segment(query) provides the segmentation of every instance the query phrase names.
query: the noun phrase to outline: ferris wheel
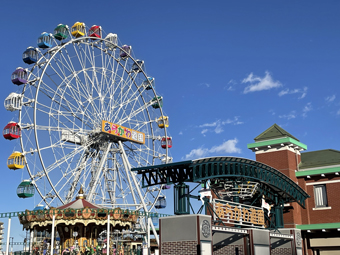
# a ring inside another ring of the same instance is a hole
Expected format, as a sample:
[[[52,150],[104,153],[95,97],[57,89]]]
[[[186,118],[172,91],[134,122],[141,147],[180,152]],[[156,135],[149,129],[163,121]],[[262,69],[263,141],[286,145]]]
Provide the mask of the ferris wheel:
[[[12,73],[12,82],[20,87],[20,92],[10,94],[5,101],[5,109],[18,112],[18,122],[9,122],[2,133],[6,139],[20,139],[21,152],[17,151],[10,156],[7,163],[9,168],[15,170],[26,167],[28,176],[18,187],[18,197],[32,197],[34,189],[40,195],[43,202],[50,207],[68,203],[75,199],[81,186],[89,201],[106,207],[150,211],[165,207],[163,190],[169,187],[161,186],[142,190],[141,178],[129,170],[135,167],[166,163],[171,161],[169,150],[173,145],[168,132],[169,120],[162,110],[163,98],[156,93],[154,78],[146,75],[144,61],[133,58],[132,46],[119,44],[117,35],[110,33],[105,36],[101,26],[93,26],[88,30],[84,23],[76,22],[70,29],[65,25],[59,24],[52,34],[45,32],[38,38],[38,48],[28,47],[22,56],[27,67],[19,67]]]

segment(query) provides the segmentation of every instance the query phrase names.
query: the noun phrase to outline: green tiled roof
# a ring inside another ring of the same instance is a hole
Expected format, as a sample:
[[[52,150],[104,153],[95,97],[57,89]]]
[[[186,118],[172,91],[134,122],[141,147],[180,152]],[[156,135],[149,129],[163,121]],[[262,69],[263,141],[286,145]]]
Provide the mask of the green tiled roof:
[[[336,165],[340,165],[340,151],[332,149],[328,149],[324,150],[314,151],[301,153],[301,162],[299,166],[300,170],[319,167],[326,166]]]
[[[274,124],[266,130],[256,137],[254,138],[255,142],[257,142],[267,140],[275,139],[279,138],[290,137],[298,141],[299,141],[297,138],[292,135],[276,124]]]

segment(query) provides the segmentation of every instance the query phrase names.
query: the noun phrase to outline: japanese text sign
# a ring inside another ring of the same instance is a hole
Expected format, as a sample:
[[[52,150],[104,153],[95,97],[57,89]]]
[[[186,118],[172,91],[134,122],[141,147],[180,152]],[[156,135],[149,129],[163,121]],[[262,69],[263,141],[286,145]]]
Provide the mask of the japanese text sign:
[[[116,124],[106,121],[102,120],[102,132],[105,133],[112,135],[118,138],[118,140],[127,140],[141,144],[145,144],[145,134],[141,132],[128,128],[124,127],[120,125]]]

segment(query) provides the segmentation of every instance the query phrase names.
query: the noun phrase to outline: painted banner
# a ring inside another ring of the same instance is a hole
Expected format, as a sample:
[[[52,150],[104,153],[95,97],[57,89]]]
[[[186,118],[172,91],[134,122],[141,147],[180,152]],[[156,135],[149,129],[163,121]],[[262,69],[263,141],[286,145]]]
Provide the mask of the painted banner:
[[[214,213],[214,220],[217,220],[219,217],[224,223],[230,223],[240,225],[244,225],[262,227],[265,225],[264,212],[261,208],[242,204],[218,199],[213,199],[213,206],[216,216]]]
[[[141,144],[145,144],[145,134],[141,132],[116,124],[106,121],[102,120],[102,132],[105,133],[112,135],[120,139],[117,140],[127,140]]]

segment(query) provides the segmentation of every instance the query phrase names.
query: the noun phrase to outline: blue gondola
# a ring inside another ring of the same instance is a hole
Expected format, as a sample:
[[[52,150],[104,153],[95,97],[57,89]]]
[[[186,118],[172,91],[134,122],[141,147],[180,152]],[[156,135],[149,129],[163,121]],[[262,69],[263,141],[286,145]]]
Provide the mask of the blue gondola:
[[[158,209],[162,209],[166,208],[166,197],[164,196],[159,196],[155,204],[155,208]]]
[[[157,226],[159,223],[159,218],[158,214],[155,214],[151,216],[151,219],[154,226]]]
[[[43,205],[39,204],[32,210],[35,211],[40,210],[44,210],[45,208]]]
[[[28,64],[36,63],[38,59],[38,52],[35,48],[31,47],[29,47],[24,51],[23,56],[23,61]]]
[[[136,60],[136,61],[132,66],[132,70],[135,72],[142,72],[144,68],[144,61],[142,60]]]
[[[145,80],[144,80],[142,85],[144,86],[146,90],[150,90],[156,86],[154,86],[155,82],[155,78],[153,77],[149,77]]]
[[[51,34],[44,32],[39,36],[38,41],[38,47],[41,48],[45,49],[48,48],[52,47],[52,38]]]

